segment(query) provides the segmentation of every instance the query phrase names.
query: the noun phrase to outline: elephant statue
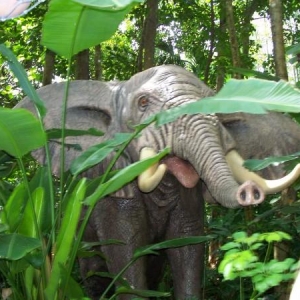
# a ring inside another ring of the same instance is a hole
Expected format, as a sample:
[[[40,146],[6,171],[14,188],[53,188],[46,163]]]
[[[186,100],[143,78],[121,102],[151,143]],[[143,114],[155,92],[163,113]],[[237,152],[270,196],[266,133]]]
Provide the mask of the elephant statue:
[[[114,275],[129,261],[136,248],[156,242],[181,237],[195,236],[203,234],[203,190],[207,189],[214,200],[225,207],[231,208],[262,203],[265,194],[278,192],[290,185],[298,175],[299,166],[289,175],[277,180],[265,179],[243,168],[243,160],[238,151],[245,154],[246,158],[255,157],[257,147],[264,148],[264,139],[262,130],[258,132],[258,137],[247,136],[240,129],[247,131],[248,119],[243,116],[226,120],[226,116],[196,114],[182,116],[175,121],[159,127],[152,124],[143,130],[142,134],[131,143],[116,163],[116,168],[121,168],[133,162],[152,156],[167,146],[172,150],[160,163],[155,165],[118,191],[98,202],[85,231],[84,240],[91,242],[109,239],[123,240],[124,245],[106,245],[100,247],[107,259],[106,263],[96,257],[79,260],[83,279],[89,271],[107,270]],[[132,125],[140,123],[155,113],[209,96],[214,95],[213,91],[191,73],[178,66],[165,65],[152,68],[137,74],[124,82],[74,81],[70,83],[68,101],[66,127],[83,129],[96,128],[106,133],[103,137],[89,136],[67,137],[67,144],[80,144],[83,151],[91,146],[111,137],[115,132],[132,132]],[[176,299],[201,298],[201,274],[204,258],[203,245],[191,245],[165,250],[171,269]],[[162,256],[151,257],[138,259],[124,275],[131,286],[137,289],[148,289],[154,286],[162,268]],[[44,122],[47,129],[61,127],[61,105],[65,88],[65,83],[56,83],[42,88],[37,92],[45,102],[47,113]],[[99,299],[107,280],[96,276],[91,276],[85,280],[88,295],[93,299]],[[50,140],[53,173],[60,175],[60,143]],[[103,174],[107,161],[86,171],[83,176],[93,178]],[[81,153],[72,147],[66,147],[65,152],[66,161],[65,168],[69,168],[72,160]],[[35,111],[29,99],[25,98],[17,106]],[[32,154],[41,163],[45,163],[43,150],[37,150]],[[277,133],[273,134],[272,144],[278,145]],[[131,299],[134,295],[121,295],[119,299]],[[269,149],[263,155],[272,155],[274,149]],[[283,121],[291,122],[288,118],[278,115]],[[260,117],[269,120],[271,115]],[[283,154],[280,147],[277,154]]]

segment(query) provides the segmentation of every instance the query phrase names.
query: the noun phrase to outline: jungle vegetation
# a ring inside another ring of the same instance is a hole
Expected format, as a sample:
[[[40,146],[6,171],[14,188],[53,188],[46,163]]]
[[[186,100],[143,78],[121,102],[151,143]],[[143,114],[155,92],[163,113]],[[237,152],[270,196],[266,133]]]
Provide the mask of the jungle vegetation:
[[[44,21],[52,1],[46,0],[25,15],[17,18],[0,22],[0,43],[9,48],[26,72],[31,85],[35,88],[65,79],[126,80],[139,71],[161,64],[176,64],[188,69],[218,92],[230,78],[244,79],[254,77],[276,81],[283,79],[298,87],[300,86],[299,62],[300,58],[300,2],[296,0],[289,1],[273,0],[146,0],[131,7],[115,33],[97,44],[66,57],[47,47],[42,42]],[[258,299],[265,296],[269,299],[288,299],[289,291],[293,278],[287,271],[291,264],[289,259],[298,260],[300,251],[300,211],[296,185],[293,189],[271,198],[258,207],[234,210],[229,210],[218,206],[207,205],[206,232],[217,237],[207,245],[207,255],[204,294],[206,299]],[[13,289],[12,298],[8,298],[2,293],[3,299],[43,299],[40,289],[46,288],[48,297],[55,294],[56,299],[72,299],[72,292],[68,287],[68,282],[64,282],[64,290],[59,284],[58,274],[64,278],[69,278],[75,293],[85,299],[74,264],[66,265],[63,271],[58,268],[67,260],[72,247],[72,241],[58,252],[58,259],[53,269],[56,273],[49,279],[47,270],[51,269],[49,255],[51,243],[59,242],[64,238],[63,233],[72,220],[70,215],[56,225],[57,235],[52,231],[43,237],[36,229],[54,226],[54,216],[33,229],[27,226],[34,216],[27,209],[23,209],[28,220],[19,220],[19,224],[14,223],[14,213],[6,220],[1,220],[1,233],[6,232],[8,226],[15,231],[6,236],[1,235],[1,245],[11,243],[17,234],[26,234],[45,243],[41,253],[13,253],[6,257],[9,262],[0,258],[1,286],[2,291]],[[57,179],[53,179],[51,188],[47,178],[51,177],[45,169],[38,166],[30,156],[22,152],[16,162],[6,152],[0,151],[0,196],[1,206],[12,212],[17,200],[25,198],[24,186],[31,190],[34,200],[46,191],[55,190],[58,194],[51,196],[61,199],[61,186]],[[251,272],[241,276],[232,273],[231,281],[225,281],[218,268],[224,257],[224,252],[229,249],[226,245],[232,238],[243,248],[265,241],[263,246],[256,246],[261,250],[251,253],[259,260],[272,263],[272,259],[286,262],[279,279],[272,279],[276,284],[266,283],[270,278],[266,275],[263,288],[252,285]],[[1,51],[0,58],[0,107],[13,108],[25,94],[20,83],[8,67],[8,56]],[[168,268],[156,297],[165,296],[164,292],[173,290]],[[85,190],[85,183],[82,179],[73,187],[80,200]],[[239,238],[247,239],[248,235],[253,237],[251,245],[245,245]],[[61,207],[67,217],[72,206]],[[79,213],[80,205],[74,200],[74,209]],[[36,240],[32,240],[31,250],[36,250]],[[20,224],[27,227],[19,233]],[[58,207],[52,202],[51,212]],[[36,283],[40,273],[44,279]],[[58,285],[63,291],[56,294]],[[35,268],[35,264],[39,266],[39,274]],[[260,233],[271,233],[262,237]],[[37,187],[43,186],[44,192]]]

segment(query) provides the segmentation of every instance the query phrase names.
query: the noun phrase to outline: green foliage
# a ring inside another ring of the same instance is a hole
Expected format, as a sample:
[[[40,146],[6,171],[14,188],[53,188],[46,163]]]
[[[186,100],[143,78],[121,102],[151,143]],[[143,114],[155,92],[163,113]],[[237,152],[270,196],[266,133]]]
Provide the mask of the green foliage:
[[[137,72],[136,63],[137,58],[137,54],[136,50],[132,48],[133,43],[138,43],[138,38],[135,31],[133,30],[131,25],[127,24],[126,26],[127,28],[125,32],[119,30],[107,41],[101,43],[101,52],[102,80],[127,80],[133,75]]]
[[[4,108],[0,108],[0,138],[3,142],[1,144],[0,149],[5,151],[13,157],[20,158],[29,152],[45,145],[46,141],[44,132],[41,127],[40,123],[31,113],[26,110],[22,109],[18,109],[14,110]]]
[[[111,178],[102,184],[95,190],[93,194],[86,198],[85,204],[94,206],[100,198],[102,198],[120,189],[121,187],[130,182],[134,179],[140,174],[144,171],[148,169],[150,166],[159,161],[167,154],[169,153],[169,149],[165,149],[158,154],[146,160],[147,159],[132,164],[125,168],[121,170]]]
[[[250,159],[246,161],[245,160],[244,166],[249,169],[253,171],[258,171],[266,168],[269,166],[276,164],[282,163],[295,161],[298,162],[299,160],[300,152],[298,152],[291,155],[283,156],[269,157],[261,160],[255,159]]]
[[[255,299],[260,295],[272,287],[277,286],[280,282],[290,280],[294,278],[294,272],[296,264],[294,259],[288,258],[280,262],[275,259],[270,259],[270,251],[274,242],[279,242],[283,240],[290,240],[291,236],[283,232],[277,231],[267,233],[255,233],[249,237],[246,232],[237,232],[232,235],[233,241],[227,243],[220,248],[224,251],[226,251],[224,257],[219,266],[219,272],[223,274],[225,280],[232,280],[236,278],[243,278],[250,277],[254,288],[251,299]],[[257,250],[264,247],[264,243],[268,243],[268,248],[263,262],[258,261],[261,260],[257,254]]]
[[[220,246],[235,241],[231,238],[237,230],[248,232],[247,237],[250,237],[252,233],[282,231],[287,233],[293,238],[290,240],[272,243],[274,245],[270,247],[270,252],[274,250],[274,254],[283,249],[287,256],[297,261],[299,259],[300,243],[299,237],[300,227],[300,213],[299,200],[287,205],[281,205],[281,195],[269,195],[263,203],[257,206],[246,209],[229,210],[220,206],[215,206],[207,205],[208,229],[208,233],[216,236],[215,242],[217,247],[211,249],[210,253],[215,259],[207,263],[206,276],[205,299],[211,300],[231,297],[233,299],[250,299],[253,292],[253,286],[252,277],[238,277],[233,280],[224,280],[223,274],[219,273],[217,268],[224,257],[226,251],[222,250]],[[263,298],[277,299],[278,295],[278,291],[284,290],[289,287],[292,281],[282,282],[275,289],[271,288],[258,297]],[[261,263],[265,260],[268,243],[262,241],[263,245],[254,251],[255,255],[259,258],[258,262]],[[248,249],[246,244],[240,251]],[[270,254],[268,261],[275,258]],[[216,217],[211,218],[212,215]]]
[[[135,3],[142,2],[143,0],[126,1],[128,0],[118,1],[109,0],[102,2],[88,0],[72,1],[51,0],[49,7],[49,11],[46,15],[43,29],[42,44],[57,53],[69,59],[75,54],[108,39],[117,30],[118,26],[125,16],[132,8]],[[64,28],[63,32],[60,28]]]
[[[231,67],[232,72],[241,74],[248,77],[253,77],[261,79],[269,80],[274,81],[278,81],[281,79],[275,76],[269,75],[268,73],[256,71],[255,70],[251,70],[243,68]]]
[[[63,288],[63,293],[65,293],[65,289],[69,282],[71,284],[70,275],[64,276],[64,272],[63,268],[67,267],[67,263],[70,256],[73,251],[72,248],[74,245],[74,238],[76,234],[82,207],[82,202],[84,198],[85,194],[86,186],[86,178],[82,178],[78,183],[72,193],[72,197],[69,197],[68,202],[56,240],[53,261],[51,271],[51,276],[49,280],[48,284],[45,290],[46,299],[57,299],[59,287]]]
[[[11,50],[7,48],[4,44],[0,44],[0,51],[1,53],[6,59],[9,67],[14,74],[23,90],[32,100],[35,104],[39,114],[42,116],[46,115],[45,114],[45,108],[44,104],[38,96],[36,91],[28,79],[27,75],[24,69]]]
[[[15,159],[13,158],[5,152],[4,151],[0,151],[0,178],[8,176],[12,171],[15,164]]]
[[[23,163],[26,153],[46,143],[46,134],[41,125],[45,110],[42,102],[38,98],[32,85],[38,86],[41,78],[42,63],[44,51],[38,42],[41,32],[41,20],[47,5],[42,4],[26,18],[9,21],[8,26],[0,26],[1,38],[18,56],[18,60],[2,44],[0,48],[4,60],[0,59],[0,64],[11,68],[25,93],[33,99],[39,113],[39,122],[26,112],[15,110],[0,110],[0,127],[1,147],[5,152],[0,152],[0,177],[9,176],[15,164],[14,155],[18,159],[22,181],[11,193],[8,183],[0,180],[0,200],[3,207],[1,214],[0,257],[0,270],[13,290],[13,299],[42,299],[85,298],[80,286],[71,275],[85,225],[97,201],[102,197],[117,190],[167,153],[166,149],[153,158],[129,166],[117,172],[111,172],[111,167],[126,146],[144,127],[153,122],[158,125],[167,123],[186,113],[226,111],[247,109],[256,113],[268,109],[298,111],[298,102],[293,101],[300,96],[284,84],[272,85],[262,81],[249,81],[245,83],[230,82],[211,104],[209,109],[197,104],[157,115],[135,129],[133,135],[118,135],[111,140],[89,150],[72,164],[72,180],[57,191],[56,180],[52,175],[48,156],[46,168],[40,167],[32,179]],[[216,4],[211,11],[207,1],[175,1],[177,3],[162,1],[160,12],[160,24],[157,47],[157,62],[184,64],[199,76],[214,85],[219,66],[230,70],[230,51],[227,35],[214,21],[214,13],[221,14],[221,8]],[[43,44],[69,58],[79,51],[93,46],[110,37],[126,14],[138,0],[105,1],[81,0],[75,2],[52,0],[44,23]],[[276,232],[247,237],[243,234],[234,235],[235,241],[224,247],[233,255],[226,257],[229,266],[225,273],[230,277],[245,275],[252,278],[257,291],[261,292],[290,277],[289,271],[293,263],[290,259],[279,263],[273,260],[263,263],[255,255],[265,244],[288,237]],[[135,72],[135,63],[144,11],[138,7],[131,17],[132,23],[128,32],[119,31],[113,42],[106,42],[103,52],[104,68],[104,79],[126,79]],[[193,237],[163,242],[136,250],[132,260],[113,280],[118,280],[129,266],[141,256],[156,253],[157,250],[209,241],[215,234],[202,237]],[[87,168],[102,161],[110,152],[118,152],[107,171],[90,184],[84,178],[78,181],[77,175]],[[16,97],[22,93],[20,89],[17,94],[11,94],[15,89],[15,79],[1,67],[1,93],[5,99],[1,98],[1,104],[9,102],[11,107]],[[230,211],[229,216],[221,218],[223,223],[215,227],[222,236],[228,236],[239,218],[237,212]],[[169,297],[169,293],[134,290],[124,283],[115,294],[131,293],[139,297]],[[47,134],[48,139],[64,135],[102,134],[92,129],[86,132],[63,130],[58,129]],[[83,202],[90,205],[76,238],[75,234]],[[66,62],[58,57],[57,75],[70,79],[71,75],[66,73]],[[238,23],[243,24],[246,2],[237,3]],[[274,213],[275,209],[262,212],[253,222],[252,227]],[[300,225],[296,205],[282,209],[286,215],[293,214]],[[210,64],[210,53],[221,48],[223,53]],[[277,225],[288,226],[286,219],[277,220],[273,218],[269,226]],[[247,54],[243,56],[246,66],[251,67],[253,62]],[[268,95],[256,106],[256,98],[261,99],[262,94]],[[248,35],[239,29],[239,38]],[[178,53],[184,53],[187,59],[183,61]],[[26,67],[27,73],[21,68],[19,61]],[[171,28],[174,36],[167,36]],[[266,94],[266,90],[272,90],[272,94]],[[226,102],[230,98],[233,103]]]
[[[142,256],[152,254],[158,254],[158,252],[157,251],[165,249],[181,247],[189,245],[197,244],[210,241],[215,237],[212,235],[207,235],[205,236],[193,236],[181,238],[178,238],[161,242],[157,243],[153,245],[143,247],[135,250],[133,257],[135,259],[136,259]]]
[[[9,47],[26,70],[31,84],[36,88],[41,86],[42,75],[43,73],[44,53],[45,49],[41,46],[39,42],[41,34],[42,20],[47,8],[47,3],[45,1],[28,14],[26,16],[10,20],[4,22],[0,22],[0,44],[4,44]],[[0,63],[1,67],[0,78],[0,106],[11,107],[17,104],[17,101],[24,97],[24,93],[19,87],[13,74],[5,67],[8,62],[6,58],[0,55]]]
[[[300,81],[299,74],[300,66],[299,59],[300,47],[300,43],[297,43],[297,44],[287,47],[287,54],[291,56],[290,60],[288,61],[292,64],[294,64],[297,69],[298,77],[298,81],[296,81],[296,85],[299,89],[300,87]]]
[[[18,260],[22,258],[26,257],[27,254],[36,249],[41,247],[40,241],[38,239],[32,238],[15,233],[11,233],[13,234],[1,234],[0,237],[0,253],[1,259],[13,260]]]

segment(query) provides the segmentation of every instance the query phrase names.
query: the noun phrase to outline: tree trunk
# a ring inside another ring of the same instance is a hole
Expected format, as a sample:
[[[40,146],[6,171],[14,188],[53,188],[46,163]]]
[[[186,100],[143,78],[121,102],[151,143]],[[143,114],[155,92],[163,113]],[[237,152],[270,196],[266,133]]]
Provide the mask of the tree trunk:
[[[213,56],[215,47],[215,21],[214,4],[214,0],[211,0],[210,3],[210,21],[211,25],[210,34],[210,38],[209,55],[208,55],[205,69],[204,74],[204,80],[203,80],[207,85],[209,76],[210,68],[211,64],[213,60]]]
[[[97,45],[96,47],[95,45],[95,54],[94,59],[95,73],[94,78],[95,76],[95,80],[102,80],[102,73],[101,54],[101,45]]]
[[[287,254],[291,252],[289,243],[285,241],[283,241],[274,244],[274,259],[276,259],[279,261],[284,261],[289,255]],[[292,187],[290,187],[282,192],[281,198],[278,204],[277,202],[277,205],[281,207],[286,207],[284,206],[290,205],[297,200],[297,195],[295,191]],[[276,293],[279,295],[278,300],[289,300],[290,293],[292,288],[292,283],[290,282],[281,282],[280,285],[276,286],[275,289]],[[277,214],[277,218],[280,219],[283,217],[281,213],[280,212]]]
[[[159,0],[148,0],[147,3],[147,12],[148,10],[147,16],[145,20],[144,36],[145,38],[144,47],[145,45],[144,62],[144,69],[152,68],[155,64],[154,58],[155,50],[155,41],[158,19],[158,4]]]
[[[284,46],[283,30],[282,9],[282,5],[281,0],[269,0],[269,10],[271,22],[271,26],[273,46],[273,50],[275,65],[276,76],[284,80],[288,80],[288,76],[287,72],[285,51]],[[277,243],[274,247],[274,258],[280,261],[284,260],[287,256],[288,250],[288,245],[282,241],[281,243]],[[289,288],[286,283],[282,283],[275,288],[276,292],[280,295],[279,298],[281,300],[285,300],[289,299]],[[289,189],[283,193],[282,192],[281,203],[278,205],[287,205],[293,197],[290,194]],[[280,218],[280,214],[278,217]]]
[[[222,0],[220,3],[220,24],[218,42],[217,47],[218,57],[217,59],[218,63],[217,68],[218,68],[217,72],[216,87],[216,91],[218,91],[223,87],[225,80],[225,66],[223,65],[224,57],[226,57],[226,54],[224,50],[224,46],[225,40],[227,36],[226,29],[226,18],[225,7],[226,3]]]
[[[89,78],[89,50],[87,49],[80,52],[76,55],[75,74],[75,79],[78,80],[88,80]]]
[[[243,22],[243,27],[241,32],[241,36],[242,52],[244,57],[248,57],[250,56],[249,52],[250,44],[250,39],[251,33],[250,35],[251,27],[251,23],[253,16],[253,15],[258,9],[259,5],[261,2],[261,0],[252,0],[252,1],[248,3],[245,10],[243,14],[244,24]],[[246,67],[248,66],[243,66],[243,59],[241,62],[242,67]]]
[[[48,49],[46,50],[44,67],[42,83],[43,86],[51,84],[54,74],[55,57],[55,53],[52,51]]]
[[[239,45],[238,38],[237,38],[235,25],[234,18],[234,14],[233,9],[232,0],[226,0],[225,8],[226,10],[226,22],[227,28],[229,35],[229,39],[231,47],[232,61],[233,67],[241,67],[241,63]],[[236,78],[241,78],[240,74],[237,73],[233,75]]]
[[[153,67],[155,64],[154,56],[155,52],[155,41],[158,19],[158,6],[159,0],[147,0],[146,5],[146,16],[144,22],[139,51],[138,71],[141,71]]]
[[[140,28],[141,32],[140,41],[138,51],[136,68],[138,72],[142,71],[143,69],[144,51],[144,36],[143,31],[145,20],[144,15],[143,15],[139,18],[141,19],[137,19],[138,27]],[[140,6],[144,8],[144,5],[142,5]]]
[[[269,0],[269,10],[271,22],[272,39],[273,43],[273,49],[275,64],[276,76],[284,80],[288,80],[285,51],[284,44],[283,30],[282,9],[282,5],[281,0]]]

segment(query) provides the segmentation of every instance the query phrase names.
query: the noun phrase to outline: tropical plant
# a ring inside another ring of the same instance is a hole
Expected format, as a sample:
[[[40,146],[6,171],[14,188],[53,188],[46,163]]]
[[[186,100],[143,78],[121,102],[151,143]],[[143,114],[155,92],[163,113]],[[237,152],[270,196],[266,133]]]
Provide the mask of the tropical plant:
[[[283,261],[279,261],[275,259],[271,259],[273,243],[285,240],[291,240],[291,236],[283,232],[277,231],[267,233],[255,233],[250,236],[245,232],[237,232],[232,235],[233,241],[227,243],[221,247],[221,250],[226,251],[224,257],[219,266],[219,272],[223,274],[225,280],[233,280],[240,277],[240,300],[245,299],[243,281],[242,279],[247,277],[251,279],[253,287],[253,291],[250,299],[257,299],[259,296],[272,287],[276,286],[281,282],[293,279],[298,265],[293,258],[288,258]],[[257,253],[258,249],[264,247],[267,242],[267,249],[261,262],[261,260]]]

